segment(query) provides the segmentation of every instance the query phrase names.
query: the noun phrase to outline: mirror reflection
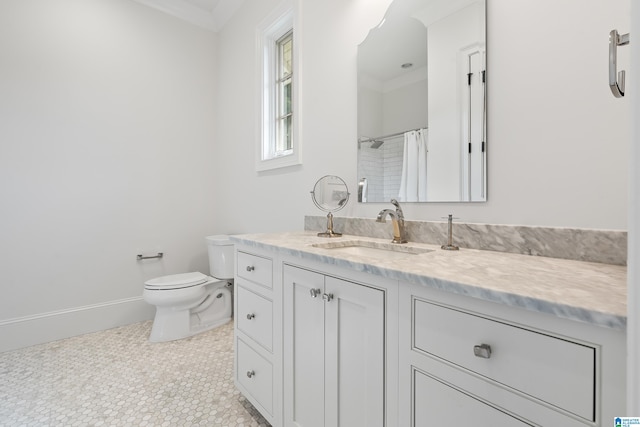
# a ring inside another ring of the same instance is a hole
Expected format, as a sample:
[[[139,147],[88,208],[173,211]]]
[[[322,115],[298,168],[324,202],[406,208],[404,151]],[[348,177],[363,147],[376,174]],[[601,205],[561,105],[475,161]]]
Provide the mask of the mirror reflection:
[[[469,202],[486,201],[486,155],[487,151],[486,104],[486,85],[485,0],[394,0],[381,23],[370,31],[366,39],[358,48],[358,200],[362,202],[386,202],[393,198],[403,202]]]

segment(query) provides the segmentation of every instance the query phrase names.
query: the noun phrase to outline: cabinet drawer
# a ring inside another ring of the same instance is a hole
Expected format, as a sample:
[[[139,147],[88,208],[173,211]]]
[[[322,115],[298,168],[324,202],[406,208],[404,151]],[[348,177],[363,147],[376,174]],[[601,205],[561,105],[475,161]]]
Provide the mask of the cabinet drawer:
[[[595,401],[596,349],[592,347],[448,308],[414,298],[412,306],[413,332],[413,349],[428,353],[557,407],[591,421],[595,421]],[[491,350],[489,358],[475,356],[474,347],[487,344]]]
[[[412,397],[413,418],[411,423],[412,427],[457,425],[462,426],[487,427],[525,427],[531,425],[517,419],[454,388],[449,385],[419,371],[414,371]]]
[[[238,276],[252,281],[265,287],[272,288],[272,274],[273,268],[271,259],[266,258],[238,251],[237,256],[237,274]]]
[[[241,286],[236,286],[237,312],[237,328],[243,332],[270,351],[272,350],[273,324],[273,305],[271,301],[248,290]]]
[[[237,356],[237,360],[236,379],[247,391],[269,414],[273,415],[273,369],[271,363],[256,352],[247,344],[238,337],[236,346]]]

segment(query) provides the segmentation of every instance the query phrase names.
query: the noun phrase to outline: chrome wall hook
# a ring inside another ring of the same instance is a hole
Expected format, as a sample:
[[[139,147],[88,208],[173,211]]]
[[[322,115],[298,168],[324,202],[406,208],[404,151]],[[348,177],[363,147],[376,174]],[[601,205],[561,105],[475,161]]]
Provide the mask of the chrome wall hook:
[[[623,97],[625,89],[625,70],[617,71],[617,47],[627,45],[629,44],[629,33],[621,35],[615,29],[610,32],[609,39],[609,85],[613,95],[617,98]]]

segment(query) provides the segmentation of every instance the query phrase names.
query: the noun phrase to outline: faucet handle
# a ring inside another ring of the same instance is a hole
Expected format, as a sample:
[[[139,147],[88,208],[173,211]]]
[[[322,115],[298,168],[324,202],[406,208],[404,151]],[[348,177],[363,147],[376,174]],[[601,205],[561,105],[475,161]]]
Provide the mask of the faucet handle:
[[[391,199],[390,203],[395,206],[396,210],[397,218],[399,220],[404,220],[404,215],[401,207],[399,202],[395,199]]]

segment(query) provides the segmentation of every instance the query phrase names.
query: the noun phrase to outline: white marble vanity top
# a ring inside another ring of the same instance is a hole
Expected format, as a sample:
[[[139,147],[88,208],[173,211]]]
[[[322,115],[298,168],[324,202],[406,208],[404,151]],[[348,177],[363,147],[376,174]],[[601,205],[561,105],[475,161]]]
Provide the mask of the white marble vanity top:
[[[293,232],[289,233],[231,235],[232,241],[256,248],[279,251],[284,254],[349,269],[422,285],[436,289],[549,314],[606,327],[622,330],[626,329],[626,267],[613,265],[461,248],[459,251],[445,251],[434,245],[409,243],[411,247],[428,249],[432,252],[400,257],[373,257],[344,253],[334,249],[318,248],[311,245],[343,241],[364,240],[387,244],[388,240],[346,235],[342,237],[329,239],[317,237],[315,232]]]

